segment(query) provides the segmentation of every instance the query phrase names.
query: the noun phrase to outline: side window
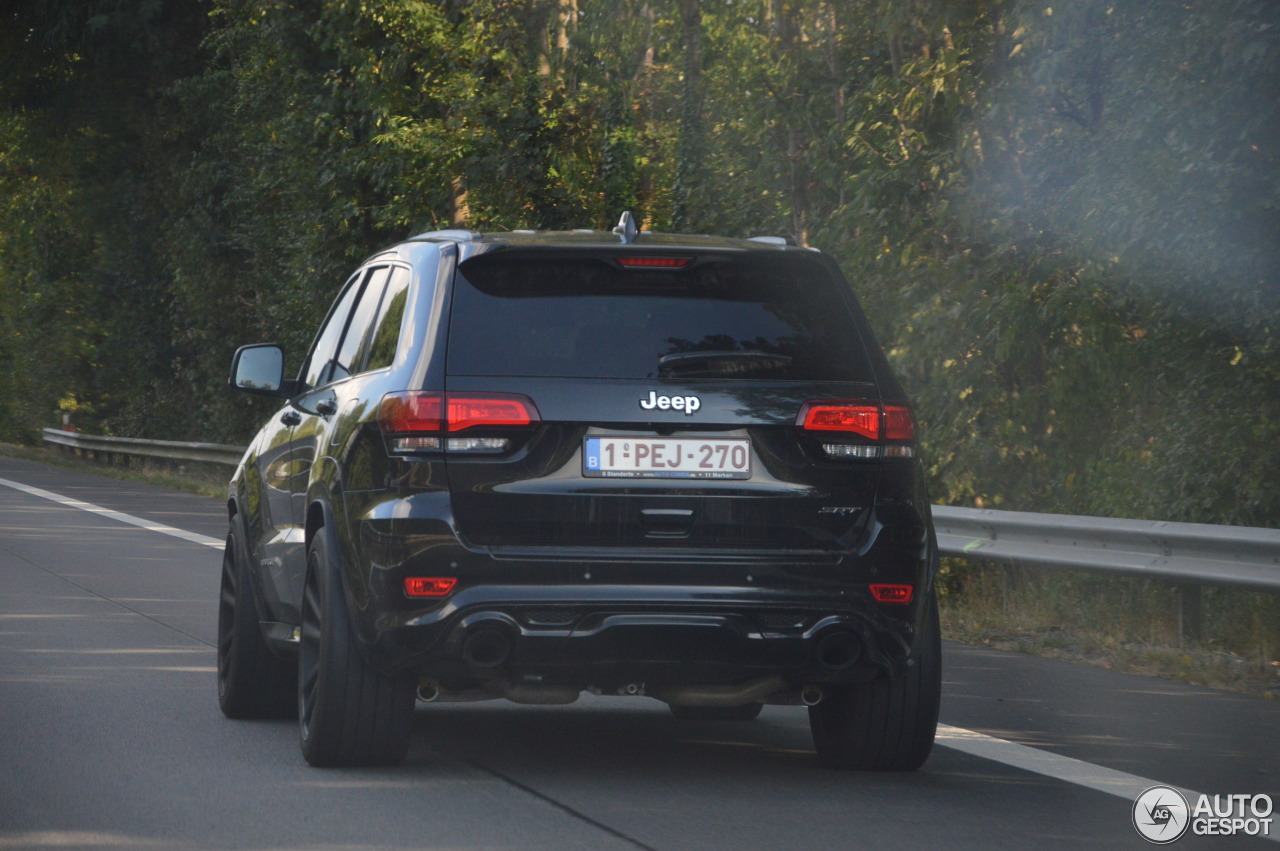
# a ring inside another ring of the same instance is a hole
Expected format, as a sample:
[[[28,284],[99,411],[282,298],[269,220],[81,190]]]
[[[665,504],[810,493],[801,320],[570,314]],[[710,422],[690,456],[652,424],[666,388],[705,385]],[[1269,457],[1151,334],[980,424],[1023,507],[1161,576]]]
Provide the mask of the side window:
[[[363,369],[367,371],[389,367],[395,360],[407,300],[410,271],[402,267],[394,267],[368,341],[367,356]]]
[[[351,278],[335,305],[317,337],[301,375],[308,389],[313,388],[329,382],[336,351],[351,312],[352,307],[360,291],[360,274]]]
[[[362,371],[361,364],[364,354],[367,349],[367,341],[390,270],[386,266],[371,270],[365,284],[363,292],[354,310],[335,359],[333,373],[328,380],[337,380]]]

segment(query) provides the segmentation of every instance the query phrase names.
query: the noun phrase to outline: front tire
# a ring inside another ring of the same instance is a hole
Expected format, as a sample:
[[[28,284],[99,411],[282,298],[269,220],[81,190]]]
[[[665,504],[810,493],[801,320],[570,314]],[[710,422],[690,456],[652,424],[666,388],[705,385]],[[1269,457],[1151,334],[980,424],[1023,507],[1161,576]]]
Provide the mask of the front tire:
[[[362,656],[347,608],[341,577],[328,555],[327,533],[323,528],[317,531],[308,550],[308,566],[303,601],[299,655],[298,706],[302,754],[309,764],[322,767],[395,765],[403,760],[410,741],[414,701],[414,679],[409,675],[384,673],[369,665]]]
[[[217,682],[219,706],[224,715],[231,719],[274,719],[291,717],[296,710],[296,667],[289,662],[276,657],[267,646],[260,627],[260,610],[246,567],[246,557],[240,537],[237,518],[233,516],[224,551],[219,601],[217,652]]]
[[[870,684],[830,688],[821,703],[809,708],[811,730],[819,760],[825,767],[842,770],[879,770],[912,771],[922,766],[929,756],[936,734],[941,688],[941,644],[936,594],[930,593],[914,665],[899,677],[882,676]]]

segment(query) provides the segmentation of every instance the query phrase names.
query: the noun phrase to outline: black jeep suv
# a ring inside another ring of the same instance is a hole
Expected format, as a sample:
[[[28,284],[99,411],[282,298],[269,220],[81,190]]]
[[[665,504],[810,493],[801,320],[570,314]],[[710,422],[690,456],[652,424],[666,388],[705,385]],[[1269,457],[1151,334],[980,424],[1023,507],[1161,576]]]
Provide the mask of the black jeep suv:
[[[910,408],[838,267],[823,254],[772,238],[741,240],[639,233],[628,213],[614,232],[432,232],[372,256],[343,286],[296,379],[284,378],[284,352],[276,345],[243,346],[235,355],[230,382],[238,389],[288,401],[253,440],[231,482],[219,620],[218,689],[221,709],[229,718],[299,715],[303,755],[313,765],[390,764],[404,758],[416,703],[500,698],[531,704],[569,704],[582,693],[646,696],[667,703],[676,718],[748,720],[766,704],[807,706],[818,758],[835,768],[915,769],[927,759],[935,735],[940,687],[939,627],[934,586],[937,552]]]

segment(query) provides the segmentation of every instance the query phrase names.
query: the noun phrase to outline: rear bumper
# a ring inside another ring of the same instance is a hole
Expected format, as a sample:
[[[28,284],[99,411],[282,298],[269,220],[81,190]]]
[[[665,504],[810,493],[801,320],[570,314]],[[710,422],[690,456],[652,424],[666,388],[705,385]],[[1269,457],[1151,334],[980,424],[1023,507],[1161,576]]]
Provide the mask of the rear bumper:
[[[910,663],[916,628],[906,606],[891,614],[870,599],[830,599],[805,595],[705,587],[560,586],[553,588],[522,586],[472,586],[436,609],[385,615],[371,650],[386,666],[446,682],[521,681],[565,684],[614,692],[635,683],[664,686],[737,683],[776,676],[795,686],[863,682],[883,673],[898,674]]]
[[[360,552],[350,561],[367,565],[353,581],[366,590],[352,612],[367,647],[377,664],[444,684],[473,685],[493,682],[555,684],[609,692],[646,683],[648,688],[734,684],[775,679],[794,687],[864,682],[882,674],[899,675],[912,664],[937,555],[926,521],[915,520],[916,535],[883,534],[861,541],[857,551],[767,552],[756,550],[678,550],[670,547],[602,550],[548,548],[522,552],[473,547],[460,540],[447,520],[416,520],[393,527],[370,518],[359,525]],[[407,598],[402,584],[407,576],[456,576],[456,591],[441,601]],[[912,584],[916,592],[910,604],[880,604],[871,597],[870,582]]]

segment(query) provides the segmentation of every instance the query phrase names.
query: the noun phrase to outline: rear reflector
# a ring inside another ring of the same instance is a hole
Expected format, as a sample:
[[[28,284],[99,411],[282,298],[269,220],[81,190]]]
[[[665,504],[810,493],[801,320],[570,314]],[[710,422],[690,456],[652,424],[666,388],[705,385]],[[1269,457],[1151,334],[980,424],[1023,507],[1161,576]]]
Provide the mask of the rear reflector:
[[[409,577],[404,580],[405,593],[411,597],[441,597],[449,595],[453,590],[457,582],[456,578],[450,577]]]
[[[617,257],[618,264],[625,268],[674,269],[682,268],[692,263],[692,258],[682,257],[644,256]]]
[[[896,584],[870,584],[869,588],[874,599],[880,603],[886,603],[905,604],[910,603],[913,597],[913,586],[908,584],[904,585]]]

